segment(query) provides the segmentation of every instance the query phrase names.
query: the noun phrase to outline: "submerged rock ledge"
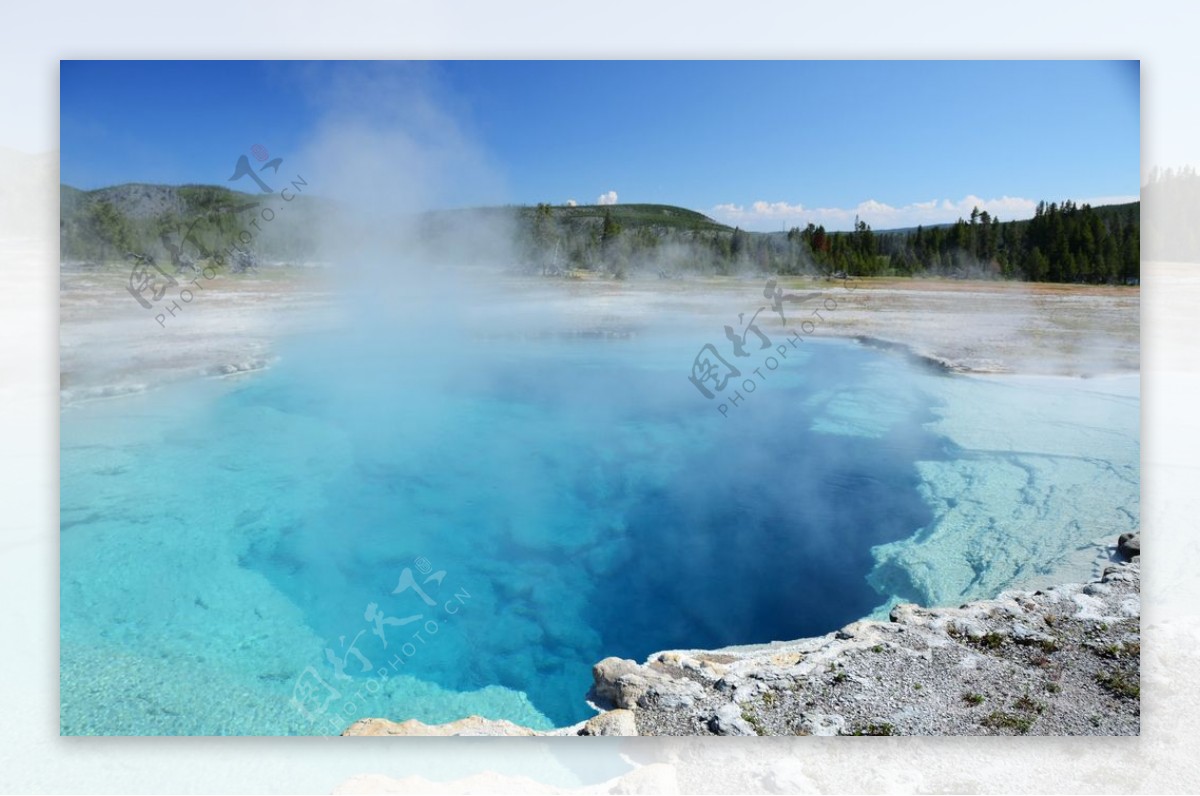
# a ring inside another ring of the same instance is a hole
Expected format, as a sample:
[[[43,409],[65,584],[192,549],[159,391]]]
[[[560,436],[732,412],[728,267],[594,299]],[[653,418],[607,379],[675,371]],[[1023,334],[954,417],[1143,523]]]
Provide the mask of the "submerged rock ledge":
[[[589,701],[604,712],[580,724],[544,732],[475,716],[439,726],[368,718],[354,722],[342,735],[1065,735],[1137,735],[1140,727],[1140,538],[1124,534],[1119,541],[1114,562],[1098,581],[1033,591],[1007,591],[995,599],[972,602],[957,608],[924,609],[908,603],[894,607],[889,622],[862,620],[822,637],[709,651],[671,651],[653,654],[645,664],[612,657],[595,664]]]

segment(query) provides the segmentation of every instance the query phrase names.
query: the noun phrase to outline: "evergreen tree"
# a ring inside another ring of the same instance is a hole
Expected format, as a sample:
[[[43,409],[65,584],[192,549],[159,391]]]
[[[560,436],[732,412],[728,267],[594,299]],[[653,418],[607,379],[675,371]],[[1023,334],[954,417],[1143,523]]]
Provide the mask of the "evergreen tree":
[[[106,260],[121,259],[135,246],[134,237],[129,221],[109,201],[100,201],[93,204],[87,215],[86,227],[88,232],[100,245],[100,258]]]

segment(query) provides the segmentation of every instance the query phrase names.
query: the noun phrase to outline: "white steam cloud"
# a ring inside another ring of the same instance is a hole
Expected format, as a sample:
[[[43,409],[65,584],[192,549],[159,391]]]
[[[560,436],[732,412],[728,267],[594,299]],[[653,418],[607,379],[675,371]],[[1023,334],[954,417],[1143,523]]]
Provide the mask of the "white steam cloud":
[[[435,366],[436,356],[451,358],[477,316],[493,276],[514,263],[512,218],[482,211],[448,211],[454,207],[498,205],[505,196],[503,182],[486,158],[483,147],[466,132],[435,73],[419,64],[341,64],[312,77],[306,91],[325,112],[295,159],[313,193],[325,204],[316,230],[321,255],[350,325],[345,360],[327,365],[343,376],[348,364],[362,383],[366,373],[388,376],[384,362],[406,362],[410,371],[434,383],[442,373]]]
[[[488,162],[481,146],[464,132],[459,120],[438,101],[438,79],[431,70],[420,65],[370,64],[339,64],[305,80],[308,95],[325,111],[312,136],[296,160],[306,168],[312,191],[352,209],[359,220],[415,213],[436,208],[501,203],[506,195],[501,179]]]
[[[602,206],[618,204],[618,193],[614,190],[610,190],[607,192],[600,195],[597,199],[596,204]]]

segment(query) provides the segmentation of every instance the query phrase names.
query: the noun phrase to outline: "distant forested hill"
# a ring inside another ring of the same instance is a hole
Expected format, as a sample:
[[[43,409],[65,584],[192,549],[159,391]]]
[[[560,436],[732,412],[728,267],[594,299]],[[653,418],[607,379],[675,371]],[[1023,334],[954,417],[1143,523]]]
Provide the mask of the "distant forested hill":
[[[684,275],[748,273],[905,276],[942,275],[1090,283],[1135,283],[1139,278],[1139,203],[1090,208],[1069,202],[1039,204],[1034,219],[1002,222],[979,210],[953,224],[877,232],[861,221],[852,232],[829,232],[817,225],[771,233],[756,233],[726,226],[698,212],[674,206],[647,204],[596,206],[510,206],[436,211],[396,220],[395,246],[422,244],[431,252],[451,252],[468,261],[483,255],[514,270],[549,276],[588,271],[620,278],[640,273],[667,278]],[[141,254],[178,266],[181,249],[195,261],[238,246],[251,249],[260,261],[297,262],[319,257],[318,231],[324,221],[353,218],[351,211],[315,196],[299,196],[266,224],[260,219],[273,210],[264,197],[213,186],[171,186],[132,184],[86,192],[62,185],[60,230],[63,260],[106,262]]]
[[[726,274],[750,270],[776,274],[835,273],[862,276],[908,276],[931,275],[1089,283],[1136,283],[1139,279],[1140,206],[1136,203],[1092,208],[1069,202],[1039,204],[1032,220],[1001,222],[978,210],[953,224],[878,232],[858,220],[853,232],[829,232],[817,224],[775,233],[755,233],[725,226],[697,213],[658,205],[565,208],[542,205],[521,210],[527,261],[553,274],[564,268],[606,269],[617,275],[648,267],[668,273],[691,272]]]
[[[999,222],[984,211],[974,210],[969,219],[960,219],[954,224],[872,236],[869,230],[854,232],[842,241],[842,259],[834,267],[865,275],[882,271],[899,275],[929,273],[964,276],[1000,277],[1051,282],[1106,283],[1133,283],[1140,279],[1140,203],[1094,207],[1067,201],[1060,204],[1040,202],[1031,220]]]
[[[128,254],[146,255],[179,268],[179,259],[200,261],[238,245],[266,260],[296,262],[310,259],[316,250],[319,215],[328,210],[328,202],[291,190],[292,201],[285,202],[277,195],[248,194],[217,186],[197,185],[172,186],[143,184],[126,184],[85,192],[66,185],[60,185],[60,256],[63,261],[110,262],[127,259]]]

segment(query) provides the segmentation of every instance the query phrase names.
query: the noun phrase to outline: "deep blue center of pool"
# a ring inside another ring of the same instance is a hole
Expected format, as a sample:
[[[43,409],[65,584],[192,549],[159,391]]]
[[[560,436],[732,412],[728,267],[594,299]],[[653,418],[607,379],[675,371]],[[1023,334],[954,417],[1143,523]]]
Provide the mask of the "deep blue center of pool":
[[[908,389],[874,399],[894,414],[880,423],[871,404],[858,408],[873,434],[850,433],[815,422],[830,406],[890,370],[899,384],[910,366],[900,359],[843,344],[810,346],[724,416],[685,379],[688,365],[665,348],[657,359],[638,356],[634,341],[559,341],[506,349],[482,365],[451,374],[394,361],[355,381],[348,369],[368,366],[353,358],[322,382],[306,367],[280,367],[226,396],[216,413],[227,418],[279,412],[337,430],[346,447],[331,456],[326,483],[295,483],[280,473],[278,501],[288,501],[289,490],[320,491],[322,508],[277,527],[248,513],[248,543],[238,563],[263,574],[301,610],[308,625],[329,643],[315,670],[363,681],[402,672],[457,692],[498,685],[526,693],[534,706],[559,726],[586,718],[591,665],[610,654],[639,660],[656,650],[754,643],[825,633],[872,611],[882,600],[864,579],[873,565],[871,546],[905,537],[932,519],[917,490],[915,461],[941,458],[943,441],[921,430],[930,408]],[[251,428],[243,445],[293,445]],[[370,708],[391,718],[410,718],[403,704]],[[410,587],[393,593],[407,569]]]
[[[952,377],[902,356],[842,341],[804,340],[775,368],[760,358],[735,360],[744,374],[710,401],[687,380],[696,353],[709,339],[730,357],[717,329],[562,337],[490,323],[471,335],[434,316],[387,331],[376,324],[286,343],[272,369],[232,379],[197,379],[121,398],[65,405],[61,422],[61,732],[76,734],[335,734],[363,716],[441,723],[475,714],[543,729],[584,719],[593,663],[610,655],[642,660],[654,651],[768,642],[829,632],[901,600],[945,606],[994,594],[1010,585],[1081,577],[1112,538],[1139,526],[1137,382]]]

